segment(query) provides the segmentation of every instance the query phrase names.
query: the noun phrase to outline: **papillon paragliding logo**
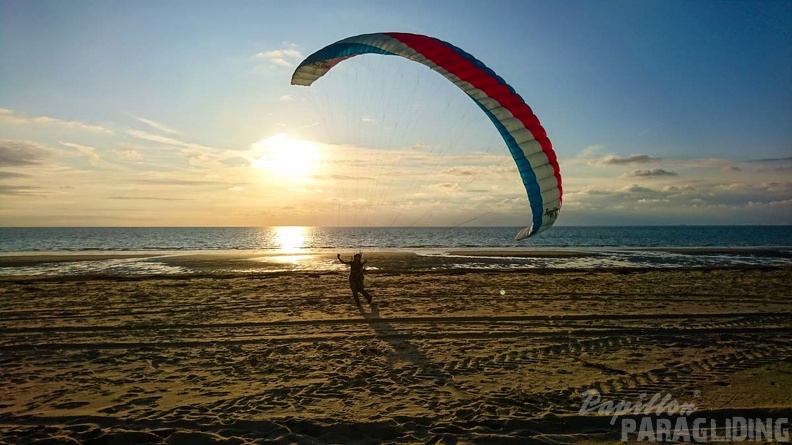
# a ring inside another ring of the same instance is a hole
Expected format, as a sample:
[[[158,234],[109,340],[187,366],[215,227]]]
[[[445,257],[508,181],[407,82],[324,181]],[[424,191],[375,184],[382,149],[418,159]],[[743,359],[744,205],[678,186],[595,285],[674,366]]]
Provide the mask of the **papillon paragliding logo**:
[[[396,55],[426,65],[452,82],[468,95],[492,121],[505,142],[516,164],[527,195],[532,216],[530,224],[514,237],[519,240],[535,235],[551,227],[558,217],[562,201],[562,181],[556,155],[543,127],[531,109],[511,86],[480,61],[461,49],[447,42],[423,35],[390,32],[359,35],[347,38],[331,44],[315,52],[302,61],[293,74],[291,81],[293,85],[309,86],[326,74],[336,65],[347,59],[364,54]]]

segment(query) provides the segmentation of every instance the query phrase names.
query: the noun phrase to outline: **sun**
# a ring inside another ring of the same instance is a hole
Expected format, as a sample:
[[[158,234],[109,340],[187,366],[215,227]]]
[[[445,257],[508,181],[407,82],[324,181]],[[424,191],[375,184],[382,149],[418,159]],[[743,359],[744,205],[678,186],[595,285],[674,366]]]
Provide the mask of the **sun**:
[[[298,180],[309,180],[320,160],[319,147],[313,142],[289,138],[286,133],[280,133],[261,140],[253,145],[254,152],[260,156],[252,162],[253,167],[265,168],[274,174],[287,178]]]

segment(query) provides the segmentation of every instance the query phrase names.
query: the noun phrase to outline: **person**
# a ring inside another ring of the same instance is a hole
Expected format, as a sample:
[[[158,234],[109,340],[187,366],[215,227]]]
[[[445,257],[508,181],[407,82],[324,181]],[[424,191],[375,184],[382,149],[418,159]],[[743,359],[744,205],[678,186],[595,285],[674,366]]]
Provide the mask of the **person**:
[[[350,266],[349,283],[356,303],[359,307],[361,304],[358,295],[359,292],[365,297],[368,303],[371,303],[372,299],[371,294],[366,291],[364,287],[364,266],[368,260],[362,260],[362,254],[357,252],[349,262],[342,259],[340,254],[337,255],[338,260],[342,263]]]

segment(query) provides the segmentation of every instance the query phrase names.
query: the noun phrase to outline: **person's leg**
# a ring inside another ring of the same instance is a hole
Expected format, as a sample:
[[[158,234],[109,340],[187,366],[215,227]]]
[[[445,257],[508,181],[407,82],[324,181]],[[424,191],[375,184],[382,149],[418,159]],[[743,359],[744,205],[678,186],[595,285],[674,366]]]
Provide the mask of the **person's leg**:
[[[351,275],[349,281],[349,282],[352,293],[357,306],[361,306],[361,304],[358,295],[359,291],[359,287],[356,279],[354,279]]]
[[[360,277],[358,281],[356,283],[357,288],[365,297],[368,303],[371,303],[372,299],[372,298],[371,294],[367,291],[365,289],[363,277]]]
[[[364,289],[362,289],[361,292],[364,296],[369,304],[370,303],[372,302],[372,297],[370,293]]]
[[[368,293],[364,288],[362,280],[358,279],[350,279],[350,285],[353,292],[355,296],[355,300],[359,306],[360,304],[357,294],[362,293],[370,304],[371,297]]]
[[[361,304],[358,295],[360,289],[359,288],[358,284],[355,280],[351,279],[350,280],[350,287],[355,301],[357,306],[361,306]]]

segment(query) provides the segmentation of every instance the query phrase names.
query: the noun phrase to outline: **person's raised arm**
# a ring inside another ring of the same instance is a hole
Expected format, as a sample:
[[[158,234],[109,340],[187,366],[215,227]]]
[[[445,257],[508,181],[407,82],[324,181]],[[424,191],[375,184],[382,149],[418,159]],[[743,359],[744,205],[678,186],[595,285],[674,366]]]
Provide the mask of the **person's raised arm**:
[[[340,254],[337,254],[337,259],[342,263],[347,265],[351,264],[351,261],[346,261],[341,258]]]

